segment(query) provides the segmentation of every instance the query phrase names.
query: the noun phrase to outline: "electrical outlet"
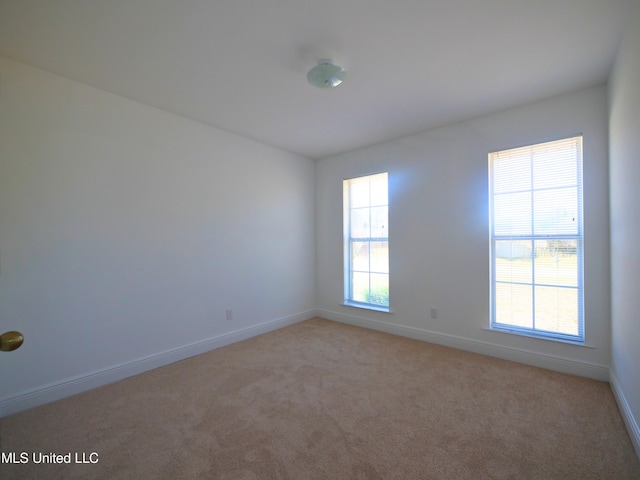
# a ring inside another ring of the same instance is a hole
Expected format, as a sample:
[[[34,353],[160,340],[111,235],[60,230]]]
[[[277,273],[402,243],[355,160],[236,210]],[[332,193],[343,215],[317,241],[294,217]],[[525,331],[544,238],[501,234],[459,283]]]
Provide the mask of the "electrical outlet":
[[[232,309],[227,309],[226,312],[226,320],[232,320],[233,318],[233,313]]]
[[[438,309],[434,308],[431,308],[430,311],[430,318],[433,319],[437,319],[438,317]]]

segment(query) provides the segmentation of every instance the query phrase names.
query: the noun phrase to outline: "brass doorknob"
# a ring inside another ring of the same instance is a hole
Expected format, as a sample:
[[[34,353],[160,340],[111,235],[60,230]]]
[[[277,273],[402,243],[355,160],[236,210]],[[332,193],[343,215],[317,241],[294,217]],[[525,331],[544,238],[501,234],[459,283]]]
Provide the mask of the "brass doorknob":
[[[9,331],[0,335],[0,351],[11,351],[15,350],[21,346],[24,340],[22,333],[15,331]]]

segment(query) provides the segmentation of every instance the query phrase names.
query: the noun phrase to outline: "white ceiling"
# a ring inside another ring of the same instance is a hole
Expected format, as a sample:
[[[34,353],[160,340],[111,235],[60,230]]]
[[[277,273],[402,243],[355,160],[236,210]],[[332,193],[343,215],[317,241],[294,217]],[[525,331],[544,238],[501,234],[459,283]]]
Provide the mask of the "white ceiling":
[[[612,66],[627,9],[633,0],[181,0],[0,0],[0,55],[226,130],[311,158],[319,158],[540,99],[605,82]],[[332,59],[347,70],[347,82],[333,90],[317,89],[306,83],[306,72],[322,58]]]

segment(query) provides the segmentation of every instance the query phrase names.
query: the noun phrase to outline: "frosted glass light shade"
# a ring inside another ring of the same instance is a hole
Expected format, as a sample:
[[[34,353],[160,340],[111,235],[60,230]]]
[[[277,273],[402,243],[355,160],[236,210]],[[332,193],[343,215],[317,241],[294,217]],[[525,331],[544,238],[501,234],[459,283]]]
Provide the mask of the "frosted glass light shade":
[[[307,77],[309,83],[319,88],[332,88],[341,84],[346,79],[346,73],[343,68],[333,64],[329,61],[324,60],[314,67],[308,72]]]

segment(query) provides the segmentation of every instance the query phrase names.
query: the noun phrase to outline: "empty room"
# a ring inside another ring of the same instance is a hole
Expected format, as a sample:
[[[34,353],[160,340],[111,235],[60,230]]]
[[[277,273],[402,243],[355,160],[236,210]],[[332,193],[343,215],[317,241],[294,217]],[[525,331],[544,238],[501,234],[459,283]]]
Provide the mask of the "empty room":
[[[637,0],[450,0],[346,1],[0,0],[0,479],[129,479],[133,478],[296,479],[640,479],[640,262],[637,250],[640,227],[640,4]]]

